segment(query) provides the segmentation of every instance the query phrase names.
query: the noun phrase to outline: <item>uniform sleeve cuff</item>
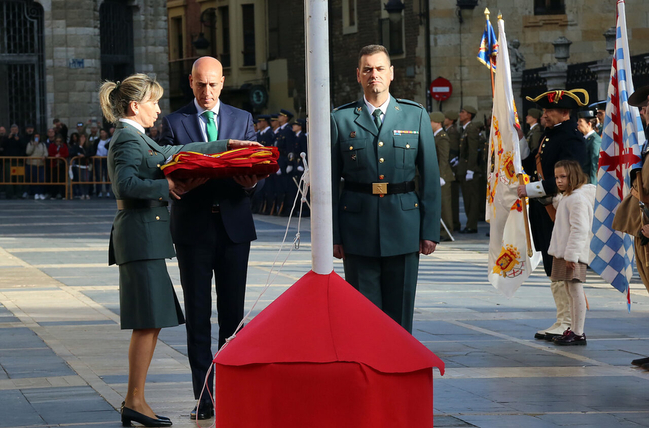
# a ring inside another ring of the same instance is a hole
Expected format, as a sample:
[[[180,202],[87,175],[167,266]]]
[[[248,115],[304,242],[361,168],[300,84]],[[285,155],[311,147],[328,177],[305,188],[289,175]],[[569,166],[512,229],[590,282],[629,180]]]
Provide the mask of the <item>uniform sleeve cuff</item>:
[[[526,184],[526,190],[528,197],[533,198],[537,198],[546,196],[546,194],[543,185],[541,181],[537,181]]]

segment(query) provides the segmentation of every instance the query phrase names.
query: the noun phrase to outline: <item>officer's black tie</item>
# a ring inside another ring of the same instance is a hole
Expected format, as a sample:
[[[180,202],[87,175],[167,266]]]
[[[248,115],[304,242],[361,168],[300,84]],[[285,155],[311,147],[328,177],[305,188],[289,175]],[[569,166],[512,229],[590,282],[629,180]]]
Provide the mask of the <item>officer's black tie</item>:
[[[380,130],[382,123],[380,116],[381,116],[382,112],[380,109],[375,109],[373,113],[374,119],[375,124],[377,128],[377,130]]]

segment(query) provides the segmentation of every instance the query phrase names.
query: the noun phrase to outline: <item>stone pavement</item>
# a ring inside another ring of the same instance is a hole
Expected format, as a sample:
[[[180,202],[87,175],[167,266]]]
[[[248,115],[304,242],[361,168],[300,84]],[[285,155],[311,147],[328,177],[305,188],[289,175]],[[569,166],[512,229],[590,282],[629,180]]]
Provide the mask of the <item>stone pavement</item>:
[[[553,323],[554,306],[546,278],[540,268],[511,300],[503,297],[486,281],[487,224],[481,224],[479,235],[459,236],[456,242],[442,244],[432,256],[422,258],[413,335],[446,362],[446,376],[434,373],[435,427],[628,427],[649,426],[648,398],[649,372],[629,366],[632,359],[649,354],[649,336],[643,328],[649,319],[649,297],[637,278],[633,286],[633,308],[628,314],[623,296],[590,272],[586,289],[591,308],[586,317],[587,347],[561,348],[532,338],[535,331]],[[1,201],[0,209],[0,428],[60,426],[87,427],[120,426],[118,409],[125,393],[127,377],[127,350],[130,332],[119,330],[118,270],[107,266],[107,244],[114,211],[114,201]],[[285,218],[257,216],[258,239],[252,246],[246,307],[250,308],[269,278],[273,281],[253,313],[253,317],[310,269],[309,219],[302,220],[300,249],[294,250],[278,274],[270,273],[287,223]],[[196,426],[187,417],[193,405],[183,326],[163,330],[148,376],[147,397],[153,409],[170,417],[178,428]],[[182,299],[177,265],[173,259],[167,263],[178,295]],[[290,244],[297,230],[294,220],[288,238]],[[342,274],[342,265],[336,262],[335,269]],[[278,258],[280,266],[287,250]]]

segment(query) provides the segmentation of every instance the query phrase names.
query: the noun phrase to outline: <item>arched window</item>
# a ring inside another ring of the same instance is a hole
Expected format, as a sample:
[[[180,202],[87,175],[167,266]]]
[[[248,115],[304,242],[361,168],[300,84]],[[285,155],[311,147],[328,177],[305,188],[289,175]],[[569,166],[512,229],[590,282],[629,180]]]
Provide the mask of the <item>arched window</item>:
[[[14,123],[19,125],[23,129],[26,124],[33,124],[40,130],[46,130],[45,96],[44,42],[43,37],[43,22],[44,12],[42,6],[34,1],[0,0],[0,92],[7,102],[0,102],[0,124],[7,126]]]

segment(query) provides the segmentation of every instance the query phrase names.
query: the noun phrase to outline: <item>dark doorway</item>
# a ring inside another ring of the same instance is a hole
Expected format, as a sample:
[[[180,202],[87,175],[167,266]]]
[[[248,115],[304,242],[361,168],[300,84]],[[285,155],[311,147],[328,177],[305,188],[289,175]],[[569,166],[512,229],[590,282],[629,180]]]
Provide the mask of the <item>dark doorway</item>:
[[[44,50],[43,33],[43,20],[44,12],[42,6],[34,1],[0,0],[0,95],[0,125],[7,127],[14,123],[24,130],[25,124],[34,124],[39,132],[44,132],[46,128]]]

